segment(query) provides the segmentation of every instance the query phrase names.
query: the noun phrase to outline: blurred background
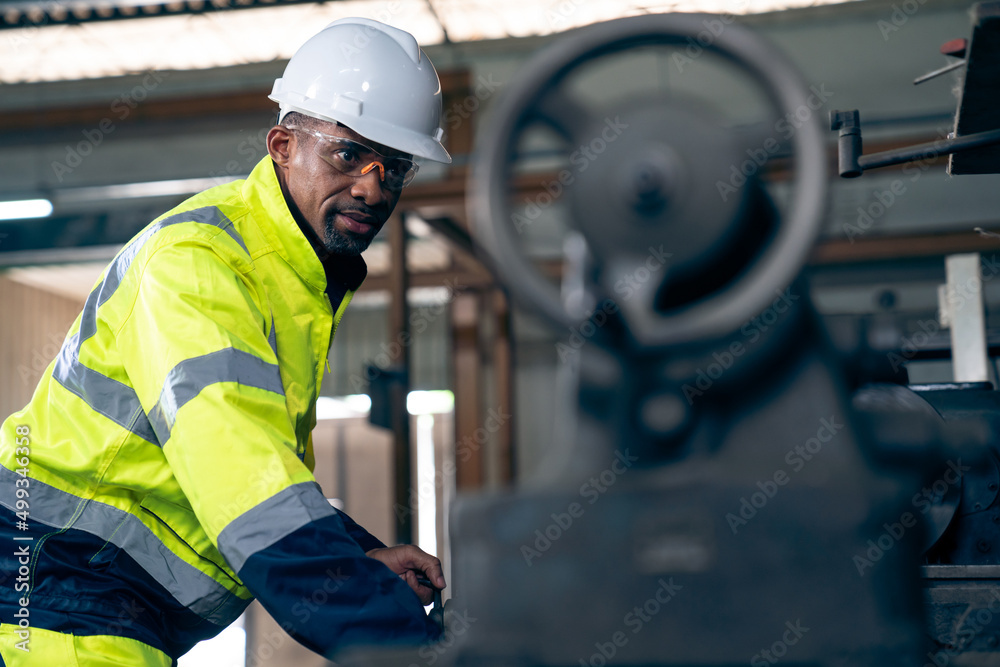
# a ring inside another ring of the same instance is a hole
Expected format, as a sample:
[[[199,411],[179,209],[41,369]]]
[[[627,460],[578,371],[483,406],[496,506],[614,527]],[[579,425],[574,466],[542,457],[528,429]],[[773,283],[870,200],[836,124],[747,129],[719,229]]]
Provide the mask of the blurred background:
[[[571,29],[623,16],[680,11],[718,12],[761,32],[790,57],[811,84],[821,119],[832,109],[862,109],[866,153],[938,139],[951,132],[956,104],[951,74],[914,87],[913,78],[949,63],[938,46],[970,33],[968,0],[860,0],[846,3],[773,0],[506,0],[333,0],[326,2],[266,0],[108,0],[0,1],[0,420],[25,405],[107,261],[146,223],[201,189],[246,176],[261,157],[277,108],[266,96],[296,48],[332,20],[351,15],[376,19],[413,32],[440,74],[444,98],[444,130],[453,165],[425,164],[400,201],[393,221],[364,255],[370,273],[335,335],[314,435],[318,478],[328,497],[385,542],[397,541],[401,520],[409,519],[411,540],[449,565],[448,509],[456,494],[497,489],[531,477],[557,430],[557,373],[569,332],[552,330],[511,303],[478,256],[466,210],[469,166],[476,153],[478,133],[490,128],[492,108],[527,59]],[[808,269],[813,300],[828,321],[872,322],[875,348],[900,349],[948,337],[935,323],[946,254],[982,251],[987,328],[995,328],[1000,285],[990,259],[1000,240],[974,230],[998,227],[1000,179],[993,175],[949,177],[941,157],[843,182],[832,175],[830,212]],[[580,88],[595,102],[613,99],[637,83],[727,106],[735,86],[709,62],[689,67],[665,54],[634,54],[590,73]],[[183,658],[180,666],[329,665],[288,638],[256,604],[239,623]],[[561,275],[566,228],[554,210],[542,212],[522,237],[529,254],[552,275]],[[551,182],[552,154],[543,137],[526,148],[517,192],[529,203]],[[949,360],[906,357],[911,383],[950,380]],[[386,399],[398,385],[406,388],[409,425],[385,418]],[[401,481],[394,453],[406,450],[410,477]],[[830,132],[829,156],[833,165],[836,135]]]

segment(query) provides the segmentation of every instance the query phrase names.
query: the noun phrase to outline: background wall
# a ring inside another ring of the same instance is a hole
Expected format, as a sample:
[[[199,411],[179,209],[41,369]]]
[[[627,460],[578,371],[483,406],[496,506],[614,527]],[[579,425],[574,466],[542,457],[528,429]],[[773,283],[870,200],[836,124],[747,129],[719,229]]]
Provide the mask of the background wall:
[[[0,320],[3,334],[0,349],[0,414],[2,418],[24,407],[30,399],[42,374],[55,357],[69,328],[82,308],[84,301],[56,294],[51,291],[20,282],[15,277],[0,274]]]

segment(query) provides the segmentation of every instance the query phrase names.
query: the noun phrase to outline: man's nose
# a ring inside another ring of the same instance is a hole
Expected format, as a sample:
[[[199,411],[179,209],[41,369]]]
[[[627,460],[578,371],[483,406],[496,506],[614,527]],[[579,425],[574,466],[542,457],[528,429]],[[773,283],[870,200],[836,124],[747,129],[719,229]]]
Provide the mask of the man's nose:
[[[386,194],[382,186],[383,184],[382,177],[384,173],[384,167],[378,162],[374,162],[364,169],[363,174],[355,178],[351,190],[351,194],[356,198],[362,199],[367,205],[374,206],[380,203],[386,199]]]

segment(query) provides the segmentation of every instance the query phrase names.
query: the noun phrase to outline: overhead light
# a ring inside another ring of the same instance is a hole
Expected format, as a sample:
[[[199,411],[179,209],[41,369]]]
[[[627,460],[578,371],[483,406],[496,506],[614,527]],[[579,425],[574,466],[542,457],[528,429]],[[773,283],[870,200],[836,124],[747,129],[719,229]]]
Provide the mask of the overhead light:
[[[106,202],[113,199],[129,199],[163,197],[188,195],[241,178],[248,178],[246,174],[226,176],[169,180],[112,185],[69,188],[55,191],[55,199],[61,204],[74,204],[94,202]]]
[[[369,396],[364,394],[358,394],[339,397],[319,397],[317,404],[317,420],[334,419],[352,417],[366,417],[371,409],[371,400]],[[448,390],[438,390],[426,391],[416,390],[408,392],[407,399],[407,409],[410,415],[425,415],[454,412],[454,394]]]
[[[454,411],[454,394],[448,390],[442,390],[420,391],[409,391],[407,398],[407,410],[412,415],[423,415],[437,413],[448,413]]]
[[[11,220],[48,217],[52,214],[53,208],[51,201],[44,199],[30,199],[28,200],[0,201],[0,220]]]
[[[369,396],[362,394],[339,397],[319,397],[317,401],[317,420],[350,418],[351,417],[366,417],[370,409],[371,401]]]

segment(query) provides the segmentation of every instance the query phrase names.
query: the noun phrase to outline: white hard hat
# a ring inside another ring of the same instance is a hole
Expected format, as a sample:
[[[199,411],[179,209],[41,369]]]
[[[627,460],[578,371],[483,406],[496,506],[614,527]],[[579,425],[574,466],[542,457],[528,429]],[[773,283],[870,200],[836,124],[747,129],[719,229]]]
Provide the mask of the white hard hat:
[[[440,127],[442,100],[441,86],[435,69],[410,33],[363,17],[336,20],[303,44],[288,63],[282,77],[276,80],[269,98],[280,104],[280,119],[293,110],[325,121],[339,122],[372,141],[409,154],[445,163],[451,163],[451,157],[441,143],[444,130]]]

